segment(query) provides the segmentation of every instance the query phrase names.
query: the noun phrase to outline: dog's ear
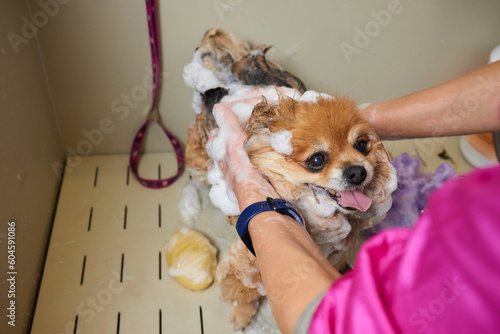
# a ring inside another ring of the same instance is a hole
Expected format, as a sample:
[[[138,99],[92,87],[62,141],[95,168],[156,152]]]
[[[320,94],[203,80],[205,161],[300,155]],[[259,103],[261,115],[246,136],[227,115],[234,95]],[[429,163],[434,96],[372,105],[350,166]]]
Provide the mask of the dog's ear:
[[[272,132],[277,132],[285,128],[287,124],[292,123],[295,116],[295,108],[296,101],[291,98],[279,94],[279,98],[277,103],[269,104],[264,96],[261,102],[256,105],[253,110],[249,125],[251,127],[250,131],[262,128],[267,128]]]

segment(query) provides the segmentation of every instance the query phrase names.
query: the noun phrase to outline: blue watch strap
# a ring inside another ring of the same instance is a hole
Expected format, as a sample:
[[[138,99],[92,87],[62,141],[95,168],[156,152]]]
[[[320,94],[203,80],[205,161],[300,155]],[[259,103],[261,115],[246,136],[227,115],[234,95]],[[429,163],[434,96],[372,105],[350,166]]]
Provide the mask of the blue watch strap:
[[[268,197],[266,201],[254,203],[243,210],[237,221],[236,226],[237,231],[241,239],[253,255],[255,255],[255,253],[251,239],[248,230],[248,224],[253,217],[260,213],[270,211],[275,211],[279,213],[290,217],[297,221],[304,227],[304,221],[300,214],[298,213],[288,201],[281,199],[273,199]]]

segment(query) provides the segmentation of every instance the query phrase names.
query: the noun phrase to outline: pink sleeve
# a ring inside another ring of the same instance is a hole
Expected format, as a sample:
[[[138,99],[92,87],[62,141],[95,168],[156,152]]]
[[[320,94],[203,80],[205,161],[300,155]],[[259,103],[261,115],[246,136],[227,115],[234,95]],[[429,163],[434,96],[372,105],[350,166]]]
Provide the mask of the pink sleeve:
[[[500,166],[488,169],[477,171],[466,177],[450,182],[432,196],[427,209],[413,229],[394,229],[385,231],[368,240],[359,252],[355,269],[333,284],[317,308],[311,321],[309,333],[385,333],[499,333],[500,326]]]

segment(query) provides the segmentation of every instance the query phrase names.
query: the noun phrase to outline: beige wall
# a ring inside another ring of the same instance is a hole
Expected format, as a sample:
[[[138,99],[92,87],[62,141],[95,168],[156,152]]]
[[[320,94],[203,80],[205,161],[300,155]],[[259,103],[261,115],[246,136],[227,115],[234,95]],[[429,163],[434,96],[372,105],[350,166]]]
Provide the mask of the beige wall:
[[[181,76],[183,66],[190,61],[194,50],[206,29],[216,26],[231,30],[247,38],[252,43],[266,43],[275,45],[268,57],[298,75],[311,89],[349,95],[363,102],[375,102],[406,94],[447,80],[487,62],[489,52],[500,43],[500,2],[493,0],[443,0],[439,1],[419,0],[328,1],[324,0],[297,1],[273,0],[192,0],[188,1],[160,1],[160,20],[165,81],[161,91],[160,110],[169,128],[185,142],[186,127],[195,117],[190,108],[192,91],[184,85]],[[64,0],[57,13],[40,33],[42,47],[67,150],[85,154],[88,150],[87,139],[82,131],[93,131],[95,138],[92,153],[123,153],[128,151],[133,134],[144,120],[150,101],[150,94],[143,98],[143,80],[150,79],[146,68],[150,63],[144,4],[142,0]],[[163,136],[155,128],[147,146],[152,151],[170,149]],[[114,132],[98,137],[99,122],[105,117],[113,122]],[[392,14],[380,24],[372,14],[383,10]],[[363,39],[355,32],[357,28],[369,31],[368,39]],[[341,48],[348,46],[353,53],[346,58]],[[124,102],[127,94],[131,108]],[[31,0],[35,9],[39,0]]]
[[[32,312],[40,278],[55,205],[59,181],[52,168],[52,162],[62,163],[64,159],[59,132],[46,81],[36,39],[29,39],[16,49],[10,42],[9,36],[17,42],[12,33],[22,37],[22,17],[29,17],[27,1],[0,0],[0,7],[0,151],[0,269],[0,306],[1,312],[0,333],[22,333],[27,331],[31,322]],[[7,270],[7,243],[8,225],[11,221],[15,222],[16,260],[15,271],[17,272],[15,293],[16,311],[16,328],[7,325],[6,311],[8,299]]]

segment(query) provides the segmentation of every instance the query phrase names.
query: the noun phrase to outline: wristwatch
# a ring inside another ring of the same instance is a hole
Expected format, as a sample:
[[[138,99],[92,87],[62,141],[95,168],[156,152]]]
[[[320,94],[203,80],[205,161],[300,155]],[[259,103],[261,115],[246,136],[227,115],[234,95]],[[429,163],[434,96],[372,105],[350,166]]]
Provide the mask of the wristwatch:
[[[267,197],[266,201],[259,202],[252,204],[243,210],[237,221],[236,226],[237,231],[241,239],[252,254],[256,256],[248,229],[248,224],[253,217],[260,213],[270,211],[275,211],[281,214],[289,216],[304,226],[304,221],[302,217],[288,201],[281,199],[272,199],[271,197]]]

